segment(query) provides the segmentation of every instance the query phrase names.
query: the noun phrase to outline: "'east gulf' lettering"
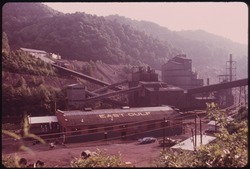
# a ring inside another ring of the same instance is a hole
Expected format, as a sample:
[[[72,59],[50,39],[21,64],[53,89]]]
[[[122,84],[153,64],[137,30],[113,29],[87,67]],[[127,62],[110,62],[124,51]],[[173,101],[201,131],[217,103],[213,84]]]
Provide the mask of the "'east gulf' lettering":
[[[128,116],[146,116],[150,114],[150,112],[135,112],[131,113],[128,113]]]

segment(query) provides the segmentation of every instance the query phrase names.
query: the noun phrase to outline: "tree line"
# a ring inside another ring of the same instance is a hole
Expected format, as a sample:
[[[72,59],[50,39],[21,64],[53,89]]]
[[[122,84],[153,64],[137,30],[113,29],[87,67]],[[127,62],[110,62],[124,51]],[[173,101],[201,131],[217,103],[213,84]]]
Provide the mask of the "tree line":
[[[172,57],[181,52],[166,42],[152,36],[147,35],[145,32],[139,31],[127,24],[121,24],[118,22],[109,20],[104,17],[99,17],[81,12],[77,12],[73,14],[53,14],[49,15],[41,14],[43,17],[36,15],[38,17],[32,17],[27,14],[28,9],[32,14],[37,13],[43,13],[39,10],[46,8],[41,6],[35,11],[31,8],[25,8],[25,6],[18,6],[19,16],[17,16],[8,10],[16,10],[17,6],[11,4],[4,10],[3,17],[3,30],[7,33],[10,38],[10,45],[14,48],[18,48],[23,47],[44,50],[48,52],[57,53],[61,55],[63,59],[74,59],[82,61],[97,60],[101,60],[105,63],[112,64],[124,63],[129,64],[136,64],[140,61],[150,65],[152,68],[158,68],[171,57]],[[7,29],[16,24],[17,24],[19,28],[11,31]],[[22,20],[27,21],[26,24],[21,26]],[[20,12],[20,8],[24,9],[25,13]],[[39,4],[32,4],[35,6]]]
[[[15,51],[11,51],[8,43],[8,39],[7,35],[3,31],[2,46],[2,76],[5,77],[5,72],[17,73],[20,76],[15,79],[13,84],[2,83],[2,117],[11,116],[22,117],[25,112],[33,116],[54,114],[55,101],[60,108],[60,106],[64,107],[65,92],[58,88],[54,88],[50,86],[47,86],[42,76],[57,76],[57,74],[50,64],[48,64],[37,58],[24,52],[19,50]],[[22,74],[35,75],[28,81],[26,81]]]

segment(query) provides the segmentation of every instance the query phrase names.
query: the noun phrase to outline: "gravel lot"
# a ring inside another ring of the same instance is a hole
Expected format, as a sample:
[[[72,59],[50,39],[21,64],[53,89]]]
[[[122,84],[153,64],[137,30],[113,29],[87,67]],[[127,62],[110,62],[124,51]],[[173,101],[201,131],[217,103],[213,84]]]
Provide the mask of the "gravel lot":
[[[121,157],[124,162],[131,162],[134,166],[139,167],[148,167],[152,166],[152,162],[159,156],[162,149],[157,141],[153,143],[147,144],[139,144],[136,140],[132,141],[128,141],[124,142],[117,140],[118,141],[113,141],[100,143],[96,143],[91,145],[88,145],[84,143],[72,144],[67,144],[65,148],[61,145],[57,145],[54,149],[49,149],[49,146],[41,144],[35,145],[30,144],[29,146],[34,153],[33,155],[26,152],[19,152],[16,154],[20,157],[23,157],[27,159],[29,163],[33,163],[37,161],[37,160],[41,160],[45,162],[45,167],[69,167],[72,160],[76,157],[80,157],[81,152],[85,150],[96,151],[97,149],[104,150],[107,154],[112,155],[116,155],[121,154]],[[9,141],[9,144],[2,144],[2,154],[14,155],[14,151],[17,150],[18,146],[11,146]]]
[[[148,144],[141,144],[143,145],[138,144],[137,140],[133,140],[123,141],[119,140],[113,141],[105,141],[97,143],[81,143],[67,144],[65,147],[61,145],[57,145],[54,149],[49,149],[48,143],[47,145],[39,144],[33,145],[30,142],[27,146],[32,149],[33,155],[26,152],[22,152],[18,151],[18,146],[19,146],[18,142],[11,138],[7,141],[6,140],[5,135],[2,135],[2,155],[14,155],[16,151],[19,157],[23,157],[27,159],[29,164],[38,161],[36,160],[41,160],[45,162],[45,167],[70,167],[70,162],[76,157],[80,157],[81,153],[86,150],[95,151],[98,149],[103,150],[109,155],[116,155],[121,154],[122,161],[127,162],[131,162],[134,166],[139,167],[151,167],[153,162],[160,154],[160,152],[163,148],[159,146],[158,141]],[[194,126],[190,124],[188,131],[185,132],[185,135],[171,136],[171,138],[181,141],[191,136],[190,128]],[[209,126],[204,125],[202,129],[204,130]],[[162,139],[161,137],[157,139]]]

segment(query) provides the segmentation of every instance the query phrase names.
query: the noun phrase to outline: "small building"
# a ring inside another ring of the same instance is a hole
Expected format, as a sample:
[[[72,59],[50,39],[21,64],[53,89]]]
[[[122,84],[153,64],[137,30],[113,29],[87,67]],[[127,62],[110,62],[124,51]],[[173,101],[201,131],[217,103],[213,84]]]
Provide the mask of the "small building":
[[[211,142],[215,140],[217,138],[213,136],[203,135],[196,135],[196,145],[195,142],[195,136],[193,137],[191,137],[171,147],[172,149],[176,149],[191,151],[199,150],[200,146],[202,145],[206,145]]]
[[[40,56],[48,56],[48,53],[46,51],[33,49],[24,48],[20,48],[22,51],[27,52],[32,55],[37,57]]]
[[[58,122],[57,116],[42,116],[32,117],[28,116],[28,123],[30,127],[30,132],[35,134],[56,133],[60,132],[60,126]]]
[[[175,121],[171,119],[177,114],[171,107],[167,106],[161,106],[157,107],[130,108],[127,107],[122,109],[106,109],[83,111],[78,110],[66,111],[57,110],[56,113],[59,122],[62,127],[64,135],[64,142],[74,142],[87,141],[111,139],[137,139],[141,137],[150,136],[156,137],[163,135],[163,127],[166,126],[165,135],[177,135],[182,133],[182,121],[180,120]],[[164,119],[166,120],[164,123]]]
[[[49,57],[51,57],[53,59],[60,60],[61,58],[61,56],[57,54],[51,53],[49,53]]]
[[[214,120],[210,120],[212,121],[209,121],[207,125],[208,125],[208,129],[207,127],[206,132],[208,134],[212,134],[216,132],[219,132],[220,127],[216,121]],[[227,122],[230,122],[234,120],[231,116],[228,116],[226,119]]]
[[[20,50],[21,50],[28,53],[36,58],[40,58],[42,60],[47,63],[54,63],[54,61],[48,58],[49,54],[45,51],[33,49],[24,48],[20,48]]]
[[[207,125],[208,125],[208,129],[207,127],[206,132],[208,134],[212,134],[218,131],[219,131],[219,125],[215,122],[217,121],[212,120],[210,121],[209,121]]]
[[[85,90],[85,86],[84,86],[80,84],[72,84],[67,86],[67,94],[68,108],[79,108],[83,106],[84,104],[83,100],[86,98],[85,93],[86,95]]]
[[[172,85],[175,85],[184,89],[188,89],[198,87],[203,86],[203,79],[198,79],[198,74],[192,70],[192,60],[187,58],[186,55],[182,54],[183,55],[178,55],[171,59],[166,63],[163,65],[162,66],[162,81]]]

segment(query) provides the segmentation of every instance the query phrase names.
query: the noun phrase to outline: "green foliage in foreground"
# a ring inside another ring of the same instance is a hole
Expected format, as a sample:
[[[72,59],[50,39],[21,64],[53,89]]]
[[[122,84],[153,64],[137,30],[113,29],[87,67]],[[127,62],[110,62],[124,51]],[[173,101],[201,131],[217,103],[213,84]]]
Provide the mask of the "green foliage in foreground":
[[[214,104],[210,104],[208,107],[208,111],[215,119],[218,123],[220,127],[220,132],[214,135],[217,137],[215,142],[205,146],[201,146],[197,152],[185,151],[178,150],[176,151],[172,150],[164,152],[161,152],[161,156],[154,161],[154,166],[159,167],[243,167],[247,165],[248,161],[248,124],[247,120],[235,121],[230,122],[226,120],[225,114],[219,110],[218,106]],[[232,131],[232,127],[235,126],[233,130],[234,132],[229,133],[227,128],[228,124],[234,124],[234,123],[239,125],[231,125],[229,126]]]
[[[11,156],[9,156],[5,155],[7,156],[2,156],[2,162],[3,166],[10,168],[14,168],[17,167],[16,163],[17,159],[16,161],[15,158]]]
[[[40,137],[34,134],[29,132],[30,127],[28,123],[28,119],[26,113],[24,117],[23,128],[20,134],[15,134],[17,133],[7,130],[2,130],[2,134],[4,134],[13,138],[19,141],[20,145],[19,150],[22,150],[27,152],[31,154],[32,155],[34,155],[34,153],[31,148],[30,148],[25,144],[24,140],[28,138],[36,140],[43,144],[45,144],[45,141]],[[20,161],[21,158],[19,157],[15,154],[14,158],[13,156],[3,155],[2,158],[2,164],[7,168],[17,168],[15,167],[21,168],[19,167],[24,168],[26,164],[21,164]]]
[[[97,152],[93,155],[86,159],[81,158],[75,158],[75,159],[71,161],[71,167],[75,168],[90,167],[124,167],[125,165],[125,163],[121,161],[121,154],[112,156],[107,155],[104,151],[98,150],[97,151]]]

